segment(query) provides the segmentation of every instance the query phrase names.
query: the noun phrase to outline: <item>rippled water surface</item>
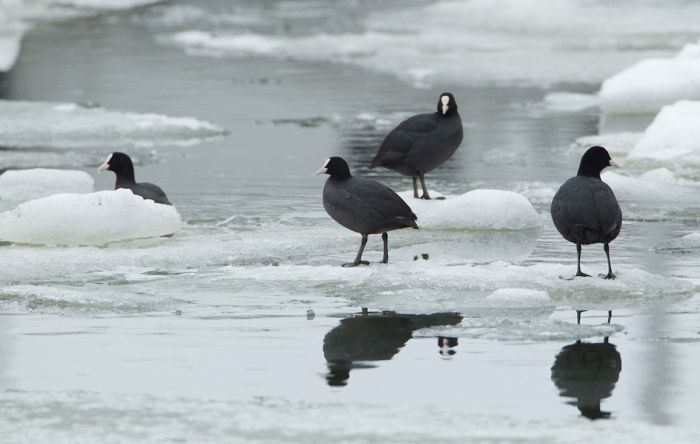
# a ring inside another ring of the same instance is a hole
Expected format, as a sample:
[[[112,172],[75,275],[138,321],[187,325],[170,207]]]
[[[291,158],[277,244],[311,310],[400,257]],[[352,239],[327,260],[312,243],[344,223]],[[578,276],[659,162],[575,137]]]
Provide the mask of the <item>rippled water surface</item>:
[[[118,114],[95,123],[117,131],[90,131],[91,120],[71,122],[78,129],[55,146],[47,140],[44,108],[28,111],[24,131],[0,148],[0,168],[54,167],[84,170],[96,178],[95,189],[111,189],[114,177],[94,170],[116,146],[133,155],[138,179],[160,184],[181,213],[185,227],[173,237],[119,242],[99,247],[1,246],[0,255],[0,429],[10,442],[591,442],[696,442],[700,328],[700,251],[691,234],[699,231],[700,195],[692,169],[684,186],[646,185],[624,179],[644,171],[625,167],[609,180],[620,199],[626,222],[611,249],[617,280],[561,280],[575,272],[575,248],[560,238],[550,221],[548,206],[558,185],[575,173],[582,150],[575,139],[598,134],[602,120],[596,107],[574,112],[550,110],[542,101],[549,92],[564,90],[593,94],[605,77],[644,57],[669,54],[699,35],[700,12],[694,3],[636,2],[635,12],[610,29],[619,7],[602,2],[555,1],[529,2],[499,1],[496,9],[481,1],[403,2],[337,1],[200,2],[189,0],[121,13],[38,26],[25,36],[17,66],[0,79],[4,99],[101,106]],[[427,177],[429,186],[450,196],[481,187],[517,191],[530,200],[542,219],[542,230],[391,232],[391,264],[380,265],[381,239],[371,237],[365,255],[372,265],[354,269],[339,267],[354,256],[360,238],[329,220],[320,202],[324,179],[312,174],[331,154],[345,157],[356,174],[373,177],[400,191],[411,188],[410,179],[368,166],[386,132],[407,115],[431,111],[441,90],[454,92],[465,127],[465,140],[453,159]],[[194,117],[228,131],[198,134],[184,142],[171,133],[144,139],[122,125],[120,111]],[[602,246],[584,247],[584,270],[596,275],[607,270]],[[641,131],[652,117],[638,116],[615,120],[615,131]],[[662,17],[640,31],[638,25],[657,13]],[[563,23],[571,24],[561,36],[552,34]],[[24,118],[12,110],[3,121]],[[591,38],[597,19],[603,32]],[[17,203],[0,200],[3,211]],[[224,48],[214,39],[232,38]],[[457,30],[466,19],[469,32]]]

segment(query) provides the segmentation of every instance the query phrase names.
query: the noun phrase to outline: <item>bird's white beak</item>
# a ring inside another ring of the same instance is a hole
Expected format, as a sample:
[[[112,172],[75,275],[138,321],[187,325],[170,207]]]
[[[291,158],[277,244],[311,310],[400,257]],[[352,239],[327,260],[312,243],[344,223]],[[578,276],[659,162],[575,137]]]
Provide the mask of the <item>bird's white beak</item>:
[[[616,168],[620,168],[620,166],[614,159],[610,159],[609,161],[609,165]]]
[[[327,168],[325,166],[318,169],[315,174],[318,175],[325,174],[327,172]]]
[[[112,157],[112,154],[110,154],[107,158],[104,163],[99,166],[97,170],[98,172],[108,170],[109,166],[110,166],[109,163]]]

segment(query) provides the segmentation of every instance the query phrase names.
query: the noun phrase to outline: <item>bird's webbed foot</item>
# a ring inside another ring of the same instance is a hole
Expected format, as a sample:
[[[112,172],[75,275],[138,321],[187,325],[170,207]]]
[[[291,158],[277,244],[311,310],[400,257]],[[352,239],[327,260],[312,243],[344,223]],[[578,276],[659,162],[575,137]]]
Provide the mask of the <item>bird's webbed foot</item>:
[[[600,277],[604,279],[608,279],[612,280],[616,279],[616,275],[614,273],[610,272],[607,274],[599,274],[599,278]]]
[[[584,273],[579,270],[576,274],[575,277],[592,277],[588,274]]]

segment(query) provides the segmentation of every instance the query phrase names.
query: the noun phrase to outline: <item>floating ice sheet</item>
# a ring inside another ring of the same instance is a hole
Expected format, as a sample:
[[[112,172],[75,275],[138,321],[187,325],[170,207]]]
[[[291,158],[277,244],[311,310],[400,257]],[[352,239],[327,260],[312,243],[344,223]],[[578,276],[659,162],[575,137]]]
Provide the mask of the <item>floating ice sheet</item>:
[[[700,99],[700,42],[693,44],[687,44],[675,58],[654,58],[641,61],[608,79],[603,82],[600,93],[601,107],[605,113],[655,113],[662,107],[683,99]]]
[[[693,101],[683,100],[674,104],[663,107],[629,155],[629,160],[658,164],[682,164],[687,163],[700,164],[700,127],[697,123],[700,116],[700,101]]]
[[[417,223],[421,229],[436,230],[527,230],[541,227],[540,217],[530,202],[523,196],[515,192],[498,190],[478,189],[456,196],[451,196],[444,200],[433,199],[428,201],[414,198],[413,191],[405,191],[398,193],[409,205],[418,217]]]
[[[258,55],[280,58],[351,64],[391,75],[421,87],[437,84],[467,84],[550,85],[562,82],[596,83],[634,61],[677,48],[696,28],[694,12],[697,6],[683,3],[684,14],[677,14],[678,8],[664,8],[652,3],[637,4],[633,13],[623,6],[597,2],[548,1],[545,6],[536,0],[456,1],[450,0],[405,6],[401,8],[380,7],[358,20],[357,26],[335,26],[337,18],[327,14],[311,12],[326,19],[306,33],[308,22],[294,22],[305,14],[277,16],[269,8],[258,14],[267,26],[234,24],[221,30],[219,14],[211,14],[210,22],[183,23],[189,29],[167,36],[164,40],[184,48],[188,53],[212,56],[231,55],[235,56]],[[596,33],[590,31],[591,22],[596,24]],[[280,29],[293,29],[293,32],[274,32]]]
[[[100,108],[87,107],[72,103],[61,103],[0,100],[0,145],[16,147],[48,147],[61,148],[92,147],[156,146],[177,143],[192,143],[200,139],[226,134],[225,130],[211,123],[190,117],[171,117],[159,114],[113,111]]]
[[[94,179],[84,171],[35,168],[23,170],[10,170],[0,175],[0,200],[17,202],[35,199],[61,193],[89,193],[93,191]]]
[[[134,195],[130,190],[121,189],[87,194],[58,194],[26,202],[11,210],[0,214],[0,239],[7,242],[30,244],[57,245],[102,245],[112,242],[133,239],[170,235],[179,230],[182,222],[180,216],[175,207],[156,203]]]

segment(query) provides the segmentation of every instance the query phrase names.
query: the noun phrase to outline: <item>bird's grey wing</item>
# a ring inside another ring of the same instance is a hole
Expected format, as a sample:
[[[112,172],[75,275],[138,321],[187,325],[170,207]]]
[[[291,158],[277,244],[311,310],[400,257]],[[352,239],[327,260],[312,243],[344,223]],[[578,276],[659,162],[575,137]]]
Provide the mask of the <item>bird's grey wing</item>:
[[[138,183],[141,193],[142,197],[153,200],[157,203],[172,205],[168,199],[165,193],[161,188],[154,184],[153,183]]]
[[[388,220],[394,218],[405,219],[407,224],[412,225],[409,221],[416,221],[416,216],[406,202],[392,190],[379,182],[369,179],[359,178],[355,178],[353,186],[350,191],[354,200],[359,201],[358,205],[362,205],[367,211],[384,220]]]
[[[420,114],[412,117],[404,121],[391,131],[384,140],[371,166],[382,165],[389,166],[401,161],[402,158],[418,144],[424,143],[429,136],[438,126],[438,120],[434,114]]]

